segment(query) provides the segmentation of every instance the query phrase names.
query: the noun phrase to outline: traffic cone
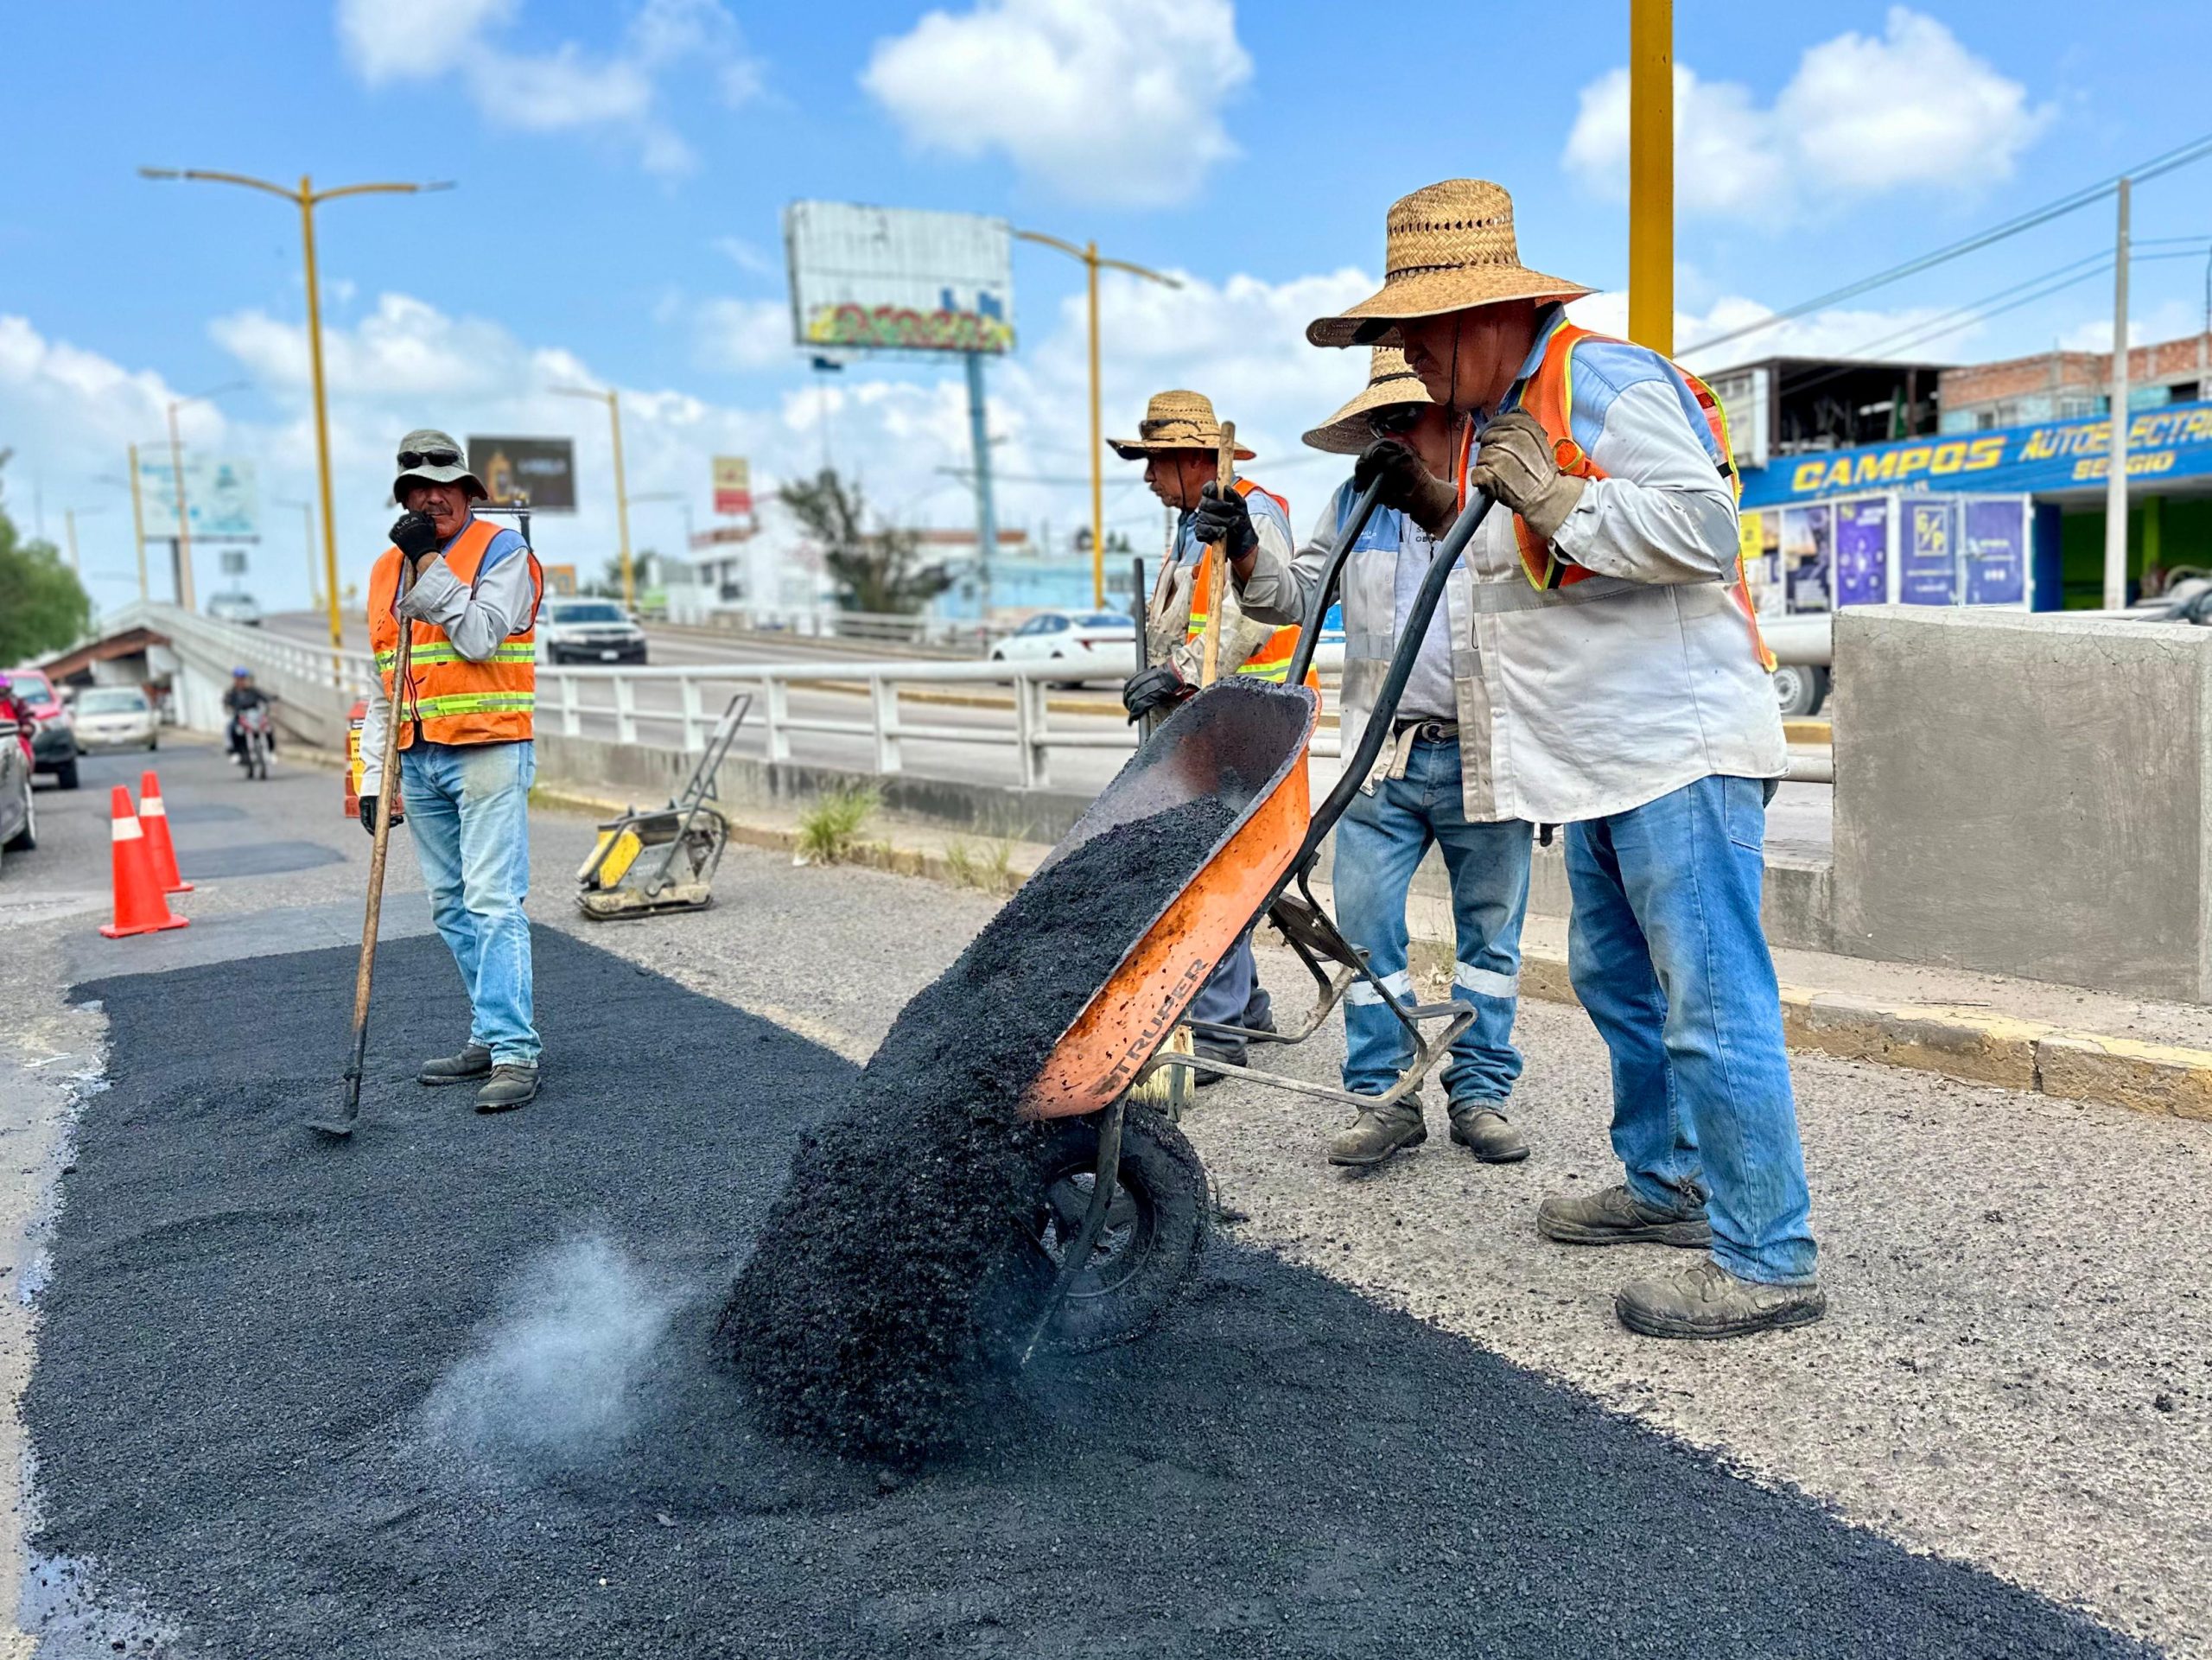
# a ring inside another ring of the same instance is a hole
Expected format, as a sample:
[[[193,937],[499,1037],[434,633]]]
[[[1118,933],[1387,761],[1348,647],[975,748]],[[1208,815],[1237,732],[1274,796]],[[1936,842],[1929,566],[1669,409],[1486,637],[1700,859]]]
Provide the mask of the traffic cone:
[[[190,893],[194,886],[181,877],[156,773],[149,769],[142,773],[138,814],[156,881],[165,894]]]
[[[132,809],[126,787],[114,786],[111,805],[115,919],[99,930],[103,936],[111,938],[189,925],[188,920],[171,913],[155,872],[143,826]]]

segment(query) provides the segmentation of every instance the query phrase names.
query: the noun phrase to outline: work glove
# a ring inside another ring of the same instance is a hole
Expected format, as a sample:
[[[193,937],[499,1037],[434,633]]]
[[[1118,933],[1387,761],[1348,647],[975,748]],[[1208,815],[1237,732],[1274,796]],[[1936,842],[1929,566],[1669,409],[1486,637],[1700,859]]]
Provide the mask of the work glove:
[[[1362,454],[1352,474],[1355,490],[1362,493],[1379,479],[1383,485],[1378,499],[1382,506],[1403,512],[1433,537],[1446,531],[1457,512],[1457,495],[1451,484],[1431,474],[1410,447],[1400,439],[1385,437],[1372,442]]]
[[[1232,486],[1225,493],[1217,481],[1209,481],[1203,487],[1200,501],[1192,516],[1192,531],[1198,542],[1205,545],[1222,544],[1231,563],[1244,558],[1256,548],[1258,540],[1246,500]]]
[[[1151,713],[1166,711],[1195,696],[1196,689],[1185,683],[1172,665],[1162,664],[1150,666],[1132,676],[1125,684],[1122,698],[1132,724]]]
[[[438,550],[442,543],[434,520],[425,513],[404,512],[392,525],[390,533],[392,541],[407,560],[416,562]]]
[[[1469,488],[1482,490],[1517,514],[1541,542],[1548,545],[1580,499],[1586,480],[1560,472],[1550,436],[1531,415],[1517,410],[1494,418],[1482,431],[1474,462],[1468,470]]]
[[[359,798],[358,808],[359,820],[364,831],[373,836],[376,832],[380,799],[375,792],[363,793]],[[405,822],[404,811],[398,810],[397,802],[390,823],[396,827]]]

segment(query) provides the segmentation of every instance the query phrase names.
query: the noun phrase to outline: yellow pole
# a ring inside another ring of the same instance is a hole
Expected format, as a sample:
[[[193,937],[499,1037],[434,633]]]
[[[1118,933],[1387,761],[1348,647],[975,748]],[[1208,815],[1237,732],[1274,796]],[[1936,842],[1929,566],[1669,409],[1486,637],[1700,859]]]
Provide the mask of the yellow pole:
[[[606,394],[611,417],[614,480],[617,502],[620,568],[625,612],[634,611],[635,607],[628,512],[619,405],[619,392],[612,390]]]
[[[1631,0],[1630,41],[1629,333],[1630,339],[1666,356],[1673,351],[1674,275],[1674,91],[1672,77],[1672,0]]]
[[[177,415],[180,402],[173,399],[167,406],[177,519],[177,568],[175,577],[177,601],[181,607],[188,613],[196,608],[192,582],[188,511]]]
[[[149,602],[149,598],[137,445],[134,443],[128,447],[130,479],[140,595],[142,603]]]
[[[315,202],[309,175],[302,175],[298,196],[302,225],[308,325],[317,454],[319,497],[324,534],[324,580],[331,644],[334,686],[342,687],[342,666],[339,654],[343,646],[343,627],[340,601],[334,526],[334,497],[313,209]]]
[[[1084,251],[1088,287],[1088,343],[1090,442],[1092,557],[1095,610],[1104,608],[1103,488],[1103,452],[1099,294],[1099,258],[1094,239],[1087,244]]]

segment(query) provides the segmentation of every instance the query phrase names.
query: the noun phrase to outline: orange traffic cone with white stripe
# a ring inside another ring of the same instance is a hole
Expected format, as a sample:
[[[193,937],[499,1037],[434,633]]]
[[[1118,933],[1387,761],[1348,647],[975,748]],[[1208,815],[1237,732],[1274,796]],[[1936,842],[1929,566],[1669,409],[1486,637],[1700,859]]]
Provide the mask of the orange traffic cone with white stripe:
[[[143,772],[137,812],[156,881],[165,894],[190,893],[194,886],[181,877],[156,773],[151,769]]]
[[[114,905],[114,921],[99,930],[103,936],[112,938],[189,925],[188,919],[171,913],[156,874],[143,830],[131,806],[127,788],[118,785],[113,790],[111,805]]]

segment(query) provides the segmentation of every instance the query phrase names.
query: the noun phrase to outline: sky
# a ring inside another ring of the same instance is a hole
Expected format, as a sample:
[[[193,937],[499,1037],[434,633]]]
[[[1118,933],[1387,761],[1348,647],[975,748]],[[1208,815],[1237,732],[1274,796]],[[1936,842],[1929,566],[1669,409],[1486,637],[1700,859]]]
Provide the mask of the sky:
[[[972,525],[966,400],[957,366],[866,357],[825,378],[792,343],[780,223],[787,201],[813,198],[985,213],[1178,275],[1174,291],[1110,274],[1103,285],[1106,429],[1129,431],[1153,390],[1203,390],[1260,455],[1248,470],[1309,521],[1345,468],[1298,442],[1364,382],[1364,354],[1312,349],[1302,328],[1377,284],[1388,204],[1439,178],[1484,176],[1511,190],[1524,260],[1598,289],[1584,321],[1620,328],[1625,271],[1626,1],[1563,8],[1399,0],[1387,9],[1291,0],[852,0],[831,9],[715,0],[116,0],[0,13],[0,417],[7,511],[59,543],[73,508],[87,584],[104,607],[136,596],[124,447],[162,442],[172,398],[188,448],[255,461],[264,525],[246,583],[271,608],[306,602],[303,501],[315,491],[299,216],[279,199],[228,187],[143,181],[141,165],[223,169],[291,181],[454,181],[452,191],[334,201],[317,219],[343,584],[358,584],[387,538],[391,452],[408,429],[574,436],[581,510],[537,523],[543,557],[595,569],[615,545],[605,416],[558,385],[620,391],[631,494],[638,547],[678,545],[681,501],[710,523],[709,457],[751,456],[759,493],[832,456],[897,523]],[[1685,346],[1964,236],[2211,131],[2194,67],[2212,60],[2212,8],[2194,0],[2088,8],[2047,0],[1795,4],[1676,0],[1678,343]],[[1916,344],[1909,330],[2112,245],[2109,199],[1981,252],[1689,360],[1701,369],[1781,351],[1883,354],[1960,362],[2110,343],[2110,274]],[[988,369],[1001,521],[1061,542],[1089,513],[1081,267],[1049,250],[1016,245],[1014,353]],[[2206,317],[2212,161],[2149,181],[2136,193],[2132,334],[2138,340],[2193,334]],[[1109,459],[1108,521],[1149,552],[1162,521],[1132,466]]]

